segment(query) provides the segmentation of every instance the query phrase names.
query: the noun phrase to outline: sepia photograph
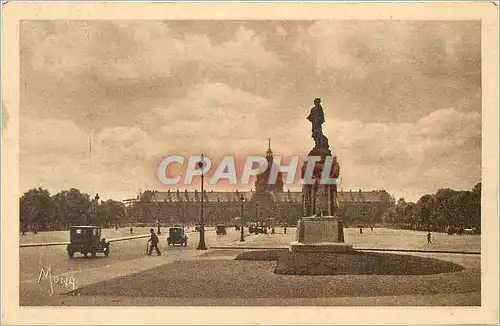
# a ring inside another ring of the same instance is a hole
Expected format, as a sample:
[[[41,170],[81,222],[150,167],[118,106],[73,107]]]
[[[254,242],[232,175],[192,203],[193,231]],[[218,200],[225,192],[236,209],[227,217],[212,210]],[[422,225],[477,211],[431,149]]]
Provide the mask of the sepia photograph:
[[[498,86],[498,66],[486,63],[484,34],[498,31],[474,15],[489,8],[470,4],[471,14],[450,18],[393,16],[323,14],[319,4],[309,17],[300,5],[290,7],[301,15],[265,15],[265,6],[234,7],[243,11],[259,9],[263,16],[209,14],[138,18],[102,5],[105,15],[85,16],[86,9],[94,15],[98,4],[56,16],[43,7],[39,16],[17,16],[16,31],[3,40],[15,44],[16,59],[3,61],[19,87],[10,93],[3,82],[2,108],[2,176],[5,193],[2,197],[2,226],[3,250],[12,254],[9,279],[20,308],[60,307],[85,309],[121,307],[263,308],[386,308],[391,307],[480,309],[490,305],[484,317],[498,321],[498,284],[494,281],[498,260],[497,200],[498,196],[498,104],[491,87]],[[238,322],[251,323],[250,311]],[[488,288],[495,301],[484,300]],[[491,98],[485,108],[486,90]],[[485,252],[491,256],[485,268]]]

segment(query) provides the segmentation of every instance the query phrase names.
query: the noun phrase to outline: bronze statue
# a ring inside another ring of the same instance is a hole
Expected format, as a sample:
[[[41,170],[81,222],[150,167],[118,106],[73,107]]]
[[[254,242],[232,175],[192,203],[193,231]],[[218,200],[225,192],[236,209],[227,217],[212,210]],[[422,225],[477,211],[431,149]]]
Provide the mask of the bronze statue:
[[[320,103],[321,103],[320,97],[314,100],[314,106],[311,110],[309,115],[307,118],[312,124],[312,137],[315,142],[315,149],[322,149],[326,150],[329,149],[328,139],[324,135],[322,131],[322,124],[325,122],[323,109]]]
[[[309,115],[307,118],[312,124],[312,137],[315,141],[317,144],[322,134],[323,136],[322,129],[322,125],[325,121],[324,116],[323,109],[320,103],[322,103],[321,102],[320,98],[316,98],[314,101],[314,106],[311,110]]]

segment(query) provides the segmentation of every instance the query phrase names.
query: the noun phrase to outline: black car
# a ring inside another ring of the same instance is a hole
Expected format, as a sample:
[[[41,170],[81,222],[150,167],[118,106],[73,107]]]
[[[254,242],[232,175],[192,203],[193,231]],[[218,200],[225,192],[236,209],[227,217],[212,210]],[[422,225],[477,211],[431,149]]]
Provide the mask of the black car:
[[[102,253],[106,256],[109,256],[110,243],[100,238],[101,234],[101,228],[96,226],[70,226],[70,242],[67,246],[67,252],[69,257],[73,257],[74,253],[78,252],[83,254],[86,258],[90,252],[92,257],[95,257],[97,253]]]
[[[187,246],[188,238],[184,231],[184,229],[180,227],[172,227],[170,228],[169,229],[169,235],[167,238],[167,243],[169,246],[179,244],[183,246]]]
[[[217,225],[216,228],[216,234],[219,235],[225,235],[227,234],[226,227],[225,225]]]
[[[267,227],[266,225],[259,222],[255,223],[251,223],[249,227],[249,233],[260,234],[267,234]]]

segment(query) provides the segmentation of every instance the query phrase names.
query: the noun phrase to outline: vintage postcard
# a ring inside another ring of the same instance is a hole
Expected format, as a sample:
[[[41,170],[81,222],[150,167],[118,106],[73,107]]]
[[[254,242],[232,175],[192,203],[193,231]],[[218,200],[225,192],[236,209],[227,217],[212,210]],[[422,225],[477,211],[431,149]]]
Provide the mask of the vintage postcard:
[[[498,3],[88,3],[3,3],[2,156],[2,257],[3,321],[7,324],[395,324],[498,324]]]

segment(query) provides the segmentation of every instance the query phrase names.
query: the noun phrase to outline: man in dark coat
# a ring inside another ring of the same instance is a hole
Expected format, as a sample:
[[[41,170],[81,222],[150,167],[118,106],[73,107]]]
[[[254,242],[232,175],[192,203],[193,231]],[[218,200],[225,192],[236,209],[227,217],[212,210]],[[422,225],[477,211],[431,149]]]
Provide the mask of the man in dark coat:
[[[159,240],[156,234],[155,233],[153,228],[150,229],[151,235],[151,236],[149,240],[148,239],[148,243],[151,242],[149,249],[147,254],[150,255],[152,254],[153,249],[155,249],[158,256],[162,255],[161,254],[160,249],[159,251],[158,244]]]

